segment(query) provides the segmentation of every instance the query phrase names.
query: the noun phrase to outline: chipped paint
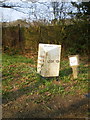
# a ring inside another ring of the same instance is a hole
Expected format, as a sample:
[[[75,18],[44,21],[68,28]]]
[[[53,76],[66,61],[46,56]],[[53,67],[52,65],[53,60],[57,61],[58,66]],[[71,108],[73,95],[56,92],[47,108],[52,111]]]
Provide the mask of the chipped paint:
[[[38,72],[41,76],[46,77],[50,77],[59,76],[60,62],[61,47],[61,45],[46,44],[39,44],[38,54],[37,69],[37,74]]]

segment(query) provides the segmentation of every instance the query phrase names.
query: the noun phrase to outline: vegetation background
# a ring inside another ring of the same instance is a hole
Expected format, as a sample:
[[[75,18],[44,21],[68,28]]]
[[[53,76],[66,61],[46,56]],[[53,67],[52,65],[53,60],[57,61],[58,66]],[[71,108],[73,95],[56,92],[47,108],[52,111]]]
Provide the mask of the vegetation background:
[[[47,23],[46,20],[38,21],[40,20],[33,21],[32,23],[28,22],[27,24],[26,20],[19,20],[13,23],[13,27],[11,23],[7,26],[7,22],[5,26],[5,23],[2,24],[3,27],[2,30],[3,37],[2,35],[3,51],[4,51],[8,52],[13,51],[12,54],[14,54],[19,50],[32,50],[37,51],[39,42],[40,43],[46,43],[57,44],[61,44],[62,46],[62,55],[68,56],[70,54],[89,54],[88,45],[88,41],[90,37],[89,30],[89,24],[90,26],[89,20],[90,6],[90,2],[86,2],[78,3],[72,2],[72,4],[76,9],[77,7],[77,11],[76,13],[72,12],[72,11],[66,14],[64,8],[64,3],[61,3],[61,6],[59,6],[59,2],[52,2],[52,6],[53,10],[54,18],[51,22],[52,23]],[[6,4],[5,4],[1,7],[9,7],[13,8],[13,5],[9,6]],[[71,16],[71,19],[67,18],[67,14]],[[63,17],[62,15],[63,13]]]
[[[69,56],[67,55],[76,54],[87,55],[88,53],[88,40],[90,36],[88,33],[89,24],[88,21],[80,21],[82,20],[77,21],[74,23],[68,25],[64,24],[62,26],[62,22],[66,21],[65,20],[61,21],[60,21],[59,25],[58,23],[53,25],[48,25],[48,26],[41,24],[39,25],[37,22],[37,26],[33,26],[33,25],[29,27],[21,26],[19,25],[15,26],[3,27],[2,31],[3,35],[2,40],[3,38],[3,51],[7,52],[8,54],[11,50],[12,54],[14,54],[19,50],[23,51],[28,50],[34,50],[32,51],[37,52],[38,48],[38,44],[41,43],[59,44],[63,45],[62,46],[62,55]]]
[[[2,23],[2,46],[3,50],[2,55],[2,83],[3,87],[2,94],[3,103],[2,104],[3,110],[2,115],[3,113],[3,118],[86,118],[90,116],[90,111],[89,113],[90,108],[88,106],[88,97],[89,99],[88,91],[89,87],[88,86],[89,80],[88,75],[88,71],[89,40],[90,36],[89,32],[90,18],[89,14],[90,12],[90,2],[86,3],[81,3],[79,4],[74,2],[71,4],[77,8],[77,13],[68,13],[71,15],[71,19],[61,19],[60,15],[58,20],[57,17],[61,11],[55,12],[59,6],[58,7],[58,2],[53,2],[54,14],[55,18],[52,22],[47,24],[43,21],[42,22],[38,21],[34,21],[33,23],[28,23],[23,20],[16,21],[15,23],[7,25],[7,23]],[[60,70],[59,81],[56,81],[56,78],[42,78],[36,73],[37,65],[38,43],[62,44],[61,66]],[[68,55],[72,55],[79,54],[80,56],[79,74],[77,79],[73,79],[72,72],[71,68],[70,68],[68,59]],[[10,6],[3,4],[5,5],[1,7],[14,7]]]

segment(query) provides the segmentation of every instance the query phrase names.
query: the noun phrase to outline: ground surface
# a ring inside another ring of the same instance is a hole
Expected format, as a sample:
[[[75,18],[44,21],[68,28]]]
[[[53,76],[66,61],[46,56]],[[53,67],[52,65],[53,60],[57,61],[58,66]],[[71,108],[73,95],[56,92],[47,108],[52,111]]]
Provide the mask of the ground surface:
[[[63,98],[60,96],[56,96],[46,103],[40,102],[42,103],[36,104],[38,103],[34,103],[34,100],[36,100],[37,95],[33,96],[27,96],[23,95],[23,96],[13,101],[8,102],[7,104],[3,104],[3,118],[86,118],[88,115],[88,99],[84,98],[86,97],[80,96],[67,96]]]
[[[59,81],[56,81],[56,79],[40,79],[40,78],[36,73],[36,63],[37,55],[35,60],[32,56],[33,55],[28,54],[24,57],[20,56],[11,56],[4,54],[3,57],[3,76],[2,80],[3,88],[3,106],[2,104],[3,110],[3,118],[87,118],[89,113],[88,112],[88,105],[89,99],[86,95],[88,91],[88,83],[87,76],[88,78],[87,67],[87,62],[86,58],[81,59],[81,64],[79,70],[80,70],[79,74],[78,79],[74,80],[72,76],[72,72],[68,64],[68,60],[67,59],[63,60],[61,68],[61,72],[60,74]]]

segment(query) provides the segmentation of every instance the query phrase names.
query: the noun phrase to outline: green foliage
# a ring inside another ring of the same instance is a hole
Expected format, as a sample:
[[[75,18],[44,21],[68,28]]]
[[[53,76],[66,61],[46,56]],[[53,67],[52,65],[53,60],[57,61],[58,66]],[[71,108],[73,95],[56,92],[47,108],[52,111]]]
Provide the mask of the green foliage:
[[[88,86],[88,72],[87,74],[88,69],[86,63],[82,62],[79,67],[79,72],[78,79],[74,80],[72,76],[72,71],[70,67],[69,68],[69,63],[67,59],[61,61],[61,66],[60,70],[59,81],[56,81],[56,78],[41,78],[41,76],[37,74],[36,69],[36,67],[33,67],[34,63],[34,60],[20,55],[15,55],[11,56],[6,54],[3,54],[3,58],[2,77],[2,81],[3,89],[2,91],[4,100],[5,99],[14,99],[10,97],[12,96],[10,95],[18,93],[19,95],[24,94],[28,95],[26,96],[37,94],[39,97],[33,102],[37,103],[46,102],[51,99],[54,95],[64,95],[62,96],[69,94],[84,94],[87,92]]]
[[[21,55],[12,55],[12,56],[5,54],[3,54],[2,57],[2,64],[3,66],[7,66],[13,64],[17,63],[16,64],[22,63],[25,64],[26,63],[30,63],[34,64],[34,61],[33,60],[28,58]],[[13,67],[13,66],[12,65],[12,67]]]
[[[23,51],[28,49],[32,51],[37,52],[39,42],[40,43],[44,43],[57,44],[61,44],[62,46],[62,54],[63,56],[67,56],[71,54],[88,54],[88,40],[90,36],[88,33],[89,24],[88,21],[82,20],[72,20],[72,26],[69,22],[69,24],[65,24],[65,20],[61,20],[63,21],[58,22],[58,24],[51,26],[47,26],[43,25],[39,26],[31,26],[27,28],[23,27],[15,26],[17,27],[10,27],[4,28],[3,26],[3,48],[4,52],[9,53],[7,54],[14,55],[20,53],[20,51]]]
[[[90,12],[90,1],[88,2],[82,2],[78,3],[74,2],[71,2],[73,6],[77,8],[77,13],[75,13],[76,17],[80,19],[86,19],[90,16],[88,16]],[[72,12],[72,14],[73,14],[73,13]]]

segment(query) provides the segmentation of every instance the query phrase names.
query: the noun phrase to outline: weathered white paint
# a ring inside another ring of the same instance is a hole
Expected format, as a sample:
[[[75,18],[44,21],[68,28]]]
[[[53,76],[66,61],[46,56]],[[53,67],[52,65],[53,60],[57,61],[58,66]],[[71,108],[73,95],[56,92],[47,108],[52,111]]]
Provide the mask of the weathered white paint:
[[[38,72],[41,76],[46,77],[50,77],[59,76],[60,62],[61,47],[61,45],[47,44],[40,44],[42,43],[39,44],[38,55],[37,70],[37,74]]]
[[[78,59],[78,55],[73,55],[75,56],[69,57],[70,66],[78,66],[79,64]]]

